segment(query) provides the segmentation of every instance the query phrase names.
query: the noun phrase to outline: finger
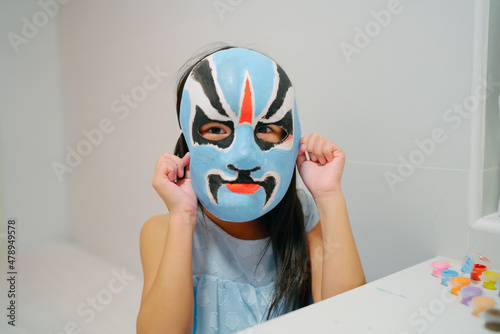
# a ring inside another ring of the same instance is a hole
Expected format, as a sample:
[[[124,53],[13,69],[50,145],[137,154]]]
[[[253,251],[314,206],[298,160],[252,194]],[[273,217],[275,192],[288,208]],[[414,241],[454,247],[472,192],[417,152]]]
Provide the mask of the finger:
[[[296,162],[298,167],[300,168],[300,167],[307,159],[305,151],[305,147],[304,145],[304,149],[302,149],[303,145],[302,144],[300,149],[299,147],[299,152],[297,156],[297,160]]]
[[[183,177],[184,169],[184,160],[179,157],[175,155],[168,153],[166,153],[161,156],[159,160],[165,161],[166,163],[167,164],[164,166],[168,166],[168,171],[165,170],[157,171],[162,174],[168,175],[169,180],[173,181],[171,182],[176,182],[177,178],[177,177],[181,178]]]
[[[307,148],[307,144],[309,137],[310,136],[305,136],[303,137],[302,137],[300,141],[300,145],[304,144]]]
[[[333,143],[326,141],[323,147],[323,151],[326,159],[329,163],[330,162],[334,159],[334,155],[333,150],[334,152]]]
[[[315,144],[317,139],[317,135],[316,133],[312,133],[309,137],[307,141],[306,147],[306,151],[307,151],[311,161],[317,162],[318,160],[318,159],[314,150]]]
[[[166,153],[167,154],[164,154],[158,158],[157,164],[155,168],[155,174],[165,174],[166,169],[165,169],[168,164],[169,166],[171,161],[175,161],[176,157],[170,154]]]
[[[162,158],[173,161],[177,164],[182,164],[182,159],[179,157],[175,155],[168,153],[166,153],[162,155]]]
[[[164,156],[160,156],[157,161],[155,168],[154,174],[154,178],[156,178],[160,175],[164,175],[166,173],[167,165],[167,161],[168,161]]]
[[[345,160],[345,153],[340,147],[333,143],[332,144],[332,153],[334,158],[340,158]]]
[[[299,153],[300,154],[306,152],[306,146],[307,148],[306,144],[300,143],[299,148],[298,154]]]
[[[179,170],[179,177],[184,177],[185,170],[189,167],[190,159],[190,153],[188,152],[181,160],[181,164]]]
[[[326,140],[324,137],[320,136],[319,135],[315,142],[314,148],[314,152],[319,161],[322,165],[326,163],[326,160],[324,155],[323,148],[324,145]]]
[[[299,143],[299,149],[297,157],[297,165],[299,168],[302,164],[304,162],[308,160],[306,153],[307,149],[307,145],[309,137],[310,136],[305,136],[303,137],[302,137]]]
[[[154,174],[153,181],[158,181],[158,182],[166,176],[166,178],[172,182],[176,181],[175,180],[175,173],[173,176],[171,172],[176,167],[171,165],[170,166],[170,161],[165,159],[161,156],[157,163]]]
[[[181,178],[180,174],[184,172],[183,171],[182,160],[178,157],[172,155],[167,157],[162,157],[163,160],[165,164],[163,169],[158,172],[161,174],[166,175],[168,179],[172,182],[177,182],[178,178]]]
[[[317,139],[317,134],[315,133],[311,133],[307,138],[306,147],[307,145],[307,151],[310,152],[311,152],[314,147],[315,143],[315,142]]]
[[[179,170],[178,166],[174,161],[168,160],[166,161],[165,162],[165,169],[162,171],[164,175],[166,175],[168,179],[172,182],[176,182],[177,181],[177,177],[178,171]]]

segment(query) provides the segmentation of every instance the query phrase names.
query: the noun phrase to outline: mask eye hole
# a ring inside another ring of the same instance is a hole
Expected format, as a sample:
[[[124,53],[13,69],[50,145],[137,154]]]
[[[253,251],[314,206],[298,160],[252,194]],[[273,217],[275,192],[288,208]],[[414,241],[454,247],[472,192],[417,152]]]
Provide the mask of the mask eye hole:
[[[228,126],[221,123],[216,122],[212,122],[202,125],[199,129],[199,134],[204,138],[211,141],[217,141],[222,140],[226,138],[231,134],[231,130]]]
[[[277,143],[283,140],[287,136],[287,132],[280,126],[275,124],[260,124],[255,128],[255,133],[258,138],[266,142],[273,143]]]

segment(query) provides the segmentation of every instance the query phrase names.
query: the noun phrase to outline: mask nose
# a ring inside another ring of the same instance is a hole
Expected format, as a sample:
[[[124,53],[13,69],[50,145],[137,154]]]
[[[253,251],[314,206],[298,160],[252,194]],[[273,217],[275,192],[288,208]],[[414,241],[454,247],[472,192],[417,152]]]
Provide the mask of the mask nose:
[[[232,148],[228,153],[226,157],[225,165],[230,169],[235,170],[235,169],[253,171],[260,169],[263,165],[264,159],[262,152],[260,148],[255,141],[253,132],[253,128],[249,125],[241,125],[237,127],[235,134],[234,144]],[[231,165],[231,168],[228,167]]]
[[[260,169],[262,169],[260,167],[256,167],[252,169],[249,170],[245,169],[240,169],[236,168],[233,164],[230,164],[226,167],[229,169],[237,172],[238,173],[238,177],[241,182],[251,182],[253,181],[250,175],[251,173]]]

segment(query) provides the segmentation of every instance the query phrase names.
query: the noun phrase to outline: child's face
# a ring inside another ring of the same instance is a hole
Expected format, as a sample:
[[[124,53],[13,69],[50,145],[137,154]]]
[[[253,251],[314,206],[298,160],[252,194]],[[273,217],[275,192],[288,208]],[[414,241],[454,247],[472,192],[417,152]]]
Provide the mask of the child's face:
[[[292,177],[300,139],[300,125],[298,119],[293,88],[287,76],[277,64],[269,58],[259,53],[246,49],[230,49],[217,52],[201,61],[193,70],[186,81],[182,97],[180,115],[182,129],[191,154],[190,170],[193,186],[198,198],[205,208],[218,218],[228,221],[241,222],[258,218],[273,208],[283,198]]]

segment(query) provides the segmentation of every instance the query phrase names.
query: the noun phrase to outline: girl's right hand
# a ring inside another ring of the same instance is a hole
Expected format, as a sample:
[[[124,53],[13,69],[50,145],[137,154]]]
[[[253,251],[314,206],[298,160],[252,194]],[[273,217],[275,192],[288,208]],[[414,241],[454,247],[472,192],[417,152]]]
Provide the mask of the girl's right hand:
[[[177,214],[197,217],[197,198],[192,186],[189,169],[190,154],[188,152],[182,159],[170,153],[166,153],[158,158],[152,183],[153,187],[165,203],[169,211],[170,215]]]

